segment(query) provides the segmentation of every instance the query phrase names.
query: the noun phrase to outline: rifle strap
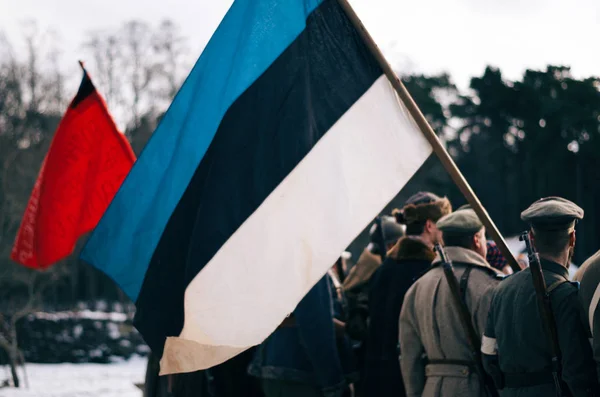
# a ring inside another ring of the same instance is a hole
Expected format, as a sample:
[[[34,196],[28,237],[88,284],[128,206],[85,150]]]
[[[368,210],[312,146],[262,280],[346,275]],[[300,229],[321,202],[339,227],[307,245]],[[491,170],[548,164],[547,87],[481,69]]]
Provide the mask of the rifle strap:
[[[461,278],[459,286],[461,297],[462,302],[466,304],[466,293],[468,281],[469,276],[472,269],[472,266],[467,266]]]
[[[547,288],[547,292],[549,296],[551,294],[551,292],[564,283],[568,282],[568,280],[560,280],[556,281],[549,286]]]

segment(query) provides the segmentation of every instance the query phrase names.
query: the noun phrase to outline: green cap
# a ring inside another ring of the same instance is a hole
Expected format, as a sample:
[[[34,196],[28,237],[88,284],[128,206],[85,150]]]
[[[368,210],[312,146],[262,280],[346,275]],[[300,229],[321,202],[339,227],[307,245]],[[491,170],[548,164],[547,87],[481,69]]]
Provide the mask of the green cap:
[[[583,219],[584,215],[584,210],[574,203],[561,197],[547,197],[536,201],[531,206],[521,213],[521,219],[529,224],[535,229],[551,231],[556,230],[565,230],[573,227],[576,221]]]
[[[473,209],[466,208],[454,212],[443,217],[435,224],[444,234],[463,235],[472,235],[478,232],[484,226]]]

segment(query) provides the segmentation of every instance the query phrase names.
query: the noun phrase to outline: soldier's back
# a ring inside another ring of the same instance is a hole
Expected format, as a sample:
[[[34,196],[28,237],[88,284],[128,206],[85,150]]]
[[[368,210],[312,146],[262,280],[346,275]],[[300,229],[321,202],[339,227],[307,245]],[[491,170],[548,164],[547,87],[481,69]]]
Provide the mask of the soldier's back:
[[[457,308],[441,265],[437,263],[408,290],[400,319],[400,342],[402,346],[402,355],[401,359],[402,371],[410,396],[417,390],[423,397],[470,396],[481,396],[485,395],[477,377],[469,343],[463,327],[457,314]],[[447,247],[446,251],[454,266],[454,275],[459,280],[462,296],[471,317],[475,332],[481,337],[487,316],[493,289],[502,279],[495,270],[488,266],[482,257],[475,253],[461,247]],[[418,359],[421,349],[427,357],[427,365],[420,364]],[[427,380],[422,392],[416,389],[424,374]]]
[[[555,389],[551,366],[552,354],[548,334],[544,328],[533,283],[530,269],[528,268],[509,277],[496,288],[490,312],[490,317],[487,329],[493,328],[497,347],[498,363],[504,379],[504,396],[522,396],[555,395]],[[543,273],[548,291],[557,329],[559,344],[564,356],[580,355],[581,359],[574,361],[587,362],[584,357],[587,353],[584,346],[576,347],[585,341],[577,298],[577,287],[568,281],[568,270],[556,263],[542,260]],[[579,376],[585,384],[586,370],[578,374],[578,369],[569,365],[563,369],[563,380],[571,385],[577,382]]]
[[[500,356],[500,365],[503,372],[516,373],[541,371],[549,366],[551,358],[548,341],[543,327],[531,273],[529,267],[507,278],[497,289],[498,291],[492,304],[495,318],[496,337]],[[559,280],[558,276],[544,270],[544,275],[547,286]],[[551,295],[553,301],[557,301],[559,290],[554,290]],[[559,288],[562,296],[565,287]]]

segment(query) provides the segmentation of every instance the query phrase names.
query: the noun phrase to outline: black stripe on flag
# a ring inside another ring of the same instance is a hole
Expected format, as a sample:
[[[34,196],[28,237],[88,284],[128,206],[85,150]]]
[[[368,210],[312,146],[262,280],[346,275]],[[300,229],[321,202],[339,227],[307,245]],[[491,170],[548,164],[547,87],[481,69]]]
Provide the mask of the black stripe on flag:
[[[74,108],[78,106],[81,102],[95,91],[95,88],[86,70],[84,74],[77,93],[75,97],[70,105],[70,108]]]
[[[202,269],[228,239],[307,154],[319,140],[336,122],[371,86],[383,72],[336,1],[326,0],[309,16],[305,29],[281,55],[228,109],[210,146],[168,223],[152,258],[137,303],[135,324],[155,353],[162,352],[165,336],[178,336],[183,326],[183,303],[185,287]]]

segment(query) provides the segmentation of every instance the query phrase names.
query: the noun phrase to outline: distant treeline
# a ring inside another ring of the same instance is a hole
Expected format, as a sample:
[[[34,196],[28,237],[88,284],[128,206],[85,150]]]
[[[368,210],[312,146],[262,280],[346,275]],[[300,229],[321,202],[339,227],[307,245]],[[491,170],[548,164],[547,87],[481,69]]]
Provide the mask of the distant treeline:
[[[580,262],[599,248],[598,235],[600,220],[600,146],[600,78],[575,79],[567,66],[549,66],[544,70],[527,70],[517,82],[503,78],[500,70],[488,66],[481,76],[472,78],[468,92],[459,92],[448,75],[403,75],[404,82],[499,228],[506,235],[516,234],[525,227],[519,219],[520,212],[536,199],[543,196],[559,195],[575,201],[586,210],[585,218],[579,226],[575,261]],[[26,293],[29,271],[11,262],[9,253],[35,179],[58,122],[74,92],[65,88],[68,77],[61,71],[60,46],[48,35],[43,34],[31,26],[23,32],[27,51],[22,57],[16,55],[11,42],[0,33],[0,301],[4,294]],[[138,155],[182,82],[196,54],[191,54],[176,25],[166,20],[154,28],[140,21],[132,21],[115,30],[92,32],[82,41],[81,48],[94,79]],[[109,279],[93,269],[78,263],[74,255],[57,266],[61,276],[48,287],[44,299],[61,303],[84,299],[123,299],[122,295]],[[417,190],[430,190],[449,197],[456,207],[465,201],[436,159],[431,158],[385,210],[401,206],[404,199]],[[364,232],[349,248],[356,256],[367,241]]]

